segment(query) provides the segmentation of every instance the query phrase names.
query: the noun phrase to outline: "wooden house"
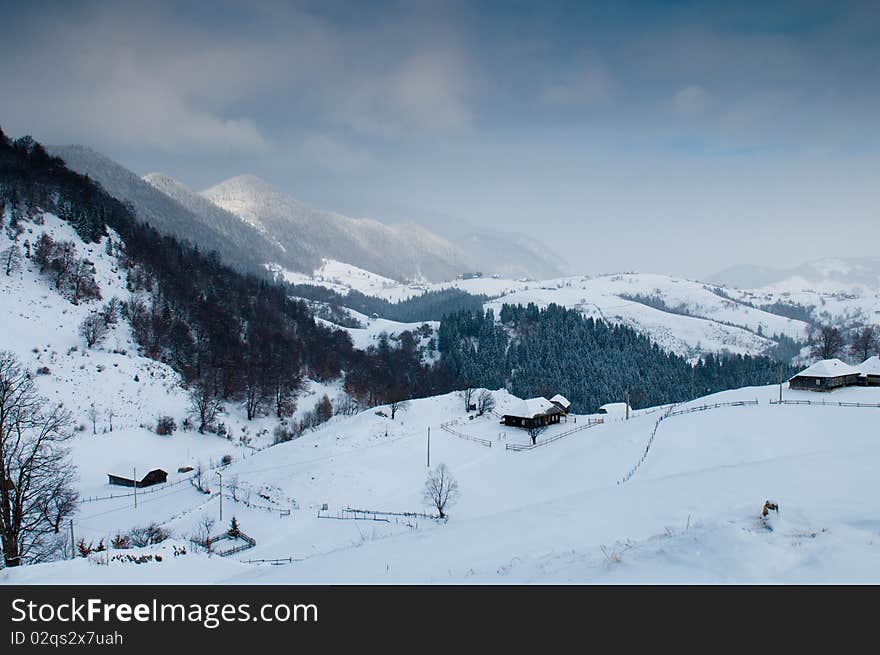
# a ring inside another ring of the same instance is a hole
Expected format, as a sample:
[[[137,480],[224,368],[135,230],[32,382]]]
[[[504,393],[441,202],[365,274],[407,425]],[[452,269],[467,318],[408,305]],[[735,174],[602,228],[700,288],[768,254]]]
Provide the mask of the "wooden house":
[[[557,394],[551,398],[550,402],[557,406],[561,410],[563,414],[567,416],[570,412],[571,404],[565,397],[560,394]]]
[[[108,484],[129,487],[134,487],[141,488],[163,483],[167,482],[167,472],[161,469],[152,469],[141,480],[137,480],[127,477],[108,474]]]
[[[508,426],[520,427],[528,429],[550,425],[558,423],[563,412],[556,404],[543,397],[526,399],[516,408],[503,416],[503,423]]]
[[[866,386],[880,386],[880,357],[874,355],[855,367],[860,371],[859,384]]]
[[[859,385],[862,371],[837,359],[825,359],[817,362],[792,377],[789,381],[790,389],[797,389],[817,391],[829,391],[846,386]]]

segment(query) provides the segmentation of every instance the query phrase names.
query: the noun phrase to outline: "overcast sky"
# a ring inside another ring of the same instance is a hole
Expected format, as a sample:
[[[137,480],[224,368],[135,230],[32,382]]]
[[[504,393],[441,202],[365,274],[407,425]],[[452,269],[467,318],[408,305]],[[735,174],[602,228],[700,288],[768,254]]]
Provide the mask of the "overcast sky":
[[[49,144],[87,143],[137,172],[164,171],[197,190],[240,173],[254,173],[310,205],[390,222],[412,219],[443,230],[462,221],[488,228],[534,233],[581,272],[632,270],[703,276],[733,264],[792,265],[824,255],[875,255],[880,235],[880,3],[798,2],[497,2],[57,2],[0,0],[3,30],[0,42],[0,126],[13,137],[28,133]]]

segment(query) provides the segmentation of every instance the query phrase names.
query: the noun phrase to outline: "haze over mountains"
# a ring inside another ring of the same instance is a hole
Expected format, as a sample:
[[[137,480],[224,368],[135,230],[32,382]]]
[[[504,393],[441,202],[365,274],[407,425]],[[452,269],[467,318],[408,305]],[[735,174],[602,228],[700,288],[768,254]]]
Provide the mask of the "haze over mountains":
[[[710,276],[706,281],[715,284],[743,289],[757,288],[782,283],[788,280],[796,279],[819,285],[863,285],[873,288],[880,288],[880,258],[874,257],[849,258],[845,257],[828,257],[804,263],[796,267],[787,269],[761,266],[744,265],[731,267]]]
[[[351,217],[306,206],[252,175],[234,177],[199,193],[163,173],[149,173],[143,178],[90,148],[79,146],[52,146],[48,151],[64,160],[73,169],[96,180],[113,195],[131,204],[140,218],[163,233],[190,241],[204,250],[215,250],[223,260],[243,270],[262,273],[268,264],[311,274],[325,258],[339,260],[397,280],[449,280],[464,272],[477,271],[515,276],[544,277],[560,274],[564,267],[542,242],[519,235],[470,233],[459,244],[413,222],[389,225],[376,220]]]

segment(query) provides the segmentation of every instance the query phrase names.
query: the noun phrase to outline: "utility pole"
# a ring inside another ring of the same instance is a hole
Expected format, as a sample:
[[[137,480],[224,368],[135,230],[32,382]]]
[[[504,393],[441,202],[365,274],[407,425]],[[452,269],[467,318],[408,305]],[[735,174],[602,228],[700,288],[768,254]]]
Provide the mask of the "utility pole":
[[[695,373],[696,367],[692,365],[691,388],[691,399],[692,399],[696,398],[695,389]]]
[[[782,365],[780,362],[779,369],[779,399],[780,405],[782,401],[783,385]]]
[[[75,549],[74,528],[73,519],[70,519],[70,529],[71,551],[71,560],[75,559]]]
[[[625,406],[626,404],[625,420],[629,420],[630,404],[630,393],[629,386],[627,386],[626,391],[626,399]]]
[[[428,426],[427,431],[427,467],[430,468],[430,426]]]
[[[219,519],[222,524],[222,500],[223,496],[222,477],[222,473],[218,471],[216,472],[220,479],[219,508]]]
[[[133,471],[133,477],[134,499],[134,504],[135,510],[137,507],[137,489],[138,483],[136,473],[136,468],[134,468]]]

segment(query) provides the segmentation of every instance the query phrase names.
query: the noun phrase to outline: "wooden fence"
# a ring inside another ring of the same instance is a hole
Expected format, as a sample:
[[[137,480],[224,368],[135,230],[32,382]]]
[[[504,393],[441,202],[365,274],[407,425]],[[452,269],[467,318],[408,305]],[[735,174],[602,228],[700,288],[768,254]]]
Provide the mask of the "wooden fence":
[[[880,408],[880,403],[870,403],[848,402],[838,401],[838,402],[819,400],[785,400],[777,401],[771,400],[770,405],[806,405],[829,406],[851,407]]]
[[[623,484],[630,480],[647,458],[660,425],[667,418],[724,407],[755,406],[759,404],[757,399],[753,400],[727,402],[725,403],[717,403],[683,408],[678,410],[674,410],[674,405],[669,406],[667,410],[655,423],[651,435],[641,456],[634,466],[617,482],[618,485]]]
[[[506,444],[504,449],[514,451],[520,451],[531,450],[554,442],[578,432],[591,428],[604,423],[604,419],[588,419],[587,423],[567,431],[537,442],[533,444]]]
[[[208,539],[206,544],[209,550],[217,543],[226,540],[231,540],[240,539],[246,543],[217,553],[219,556],[226,557],[238,553],[256,546],[256,540],[240,531],[236,535],[232,535],[227,532]]]
[[[454,424],[454,420],[449,422],[442,423],[440,427],[444,431],[458,438],[474,442],[487,447],[492,447],[492,440],[476,437],[462,433],[451,428],[450,426]]]

